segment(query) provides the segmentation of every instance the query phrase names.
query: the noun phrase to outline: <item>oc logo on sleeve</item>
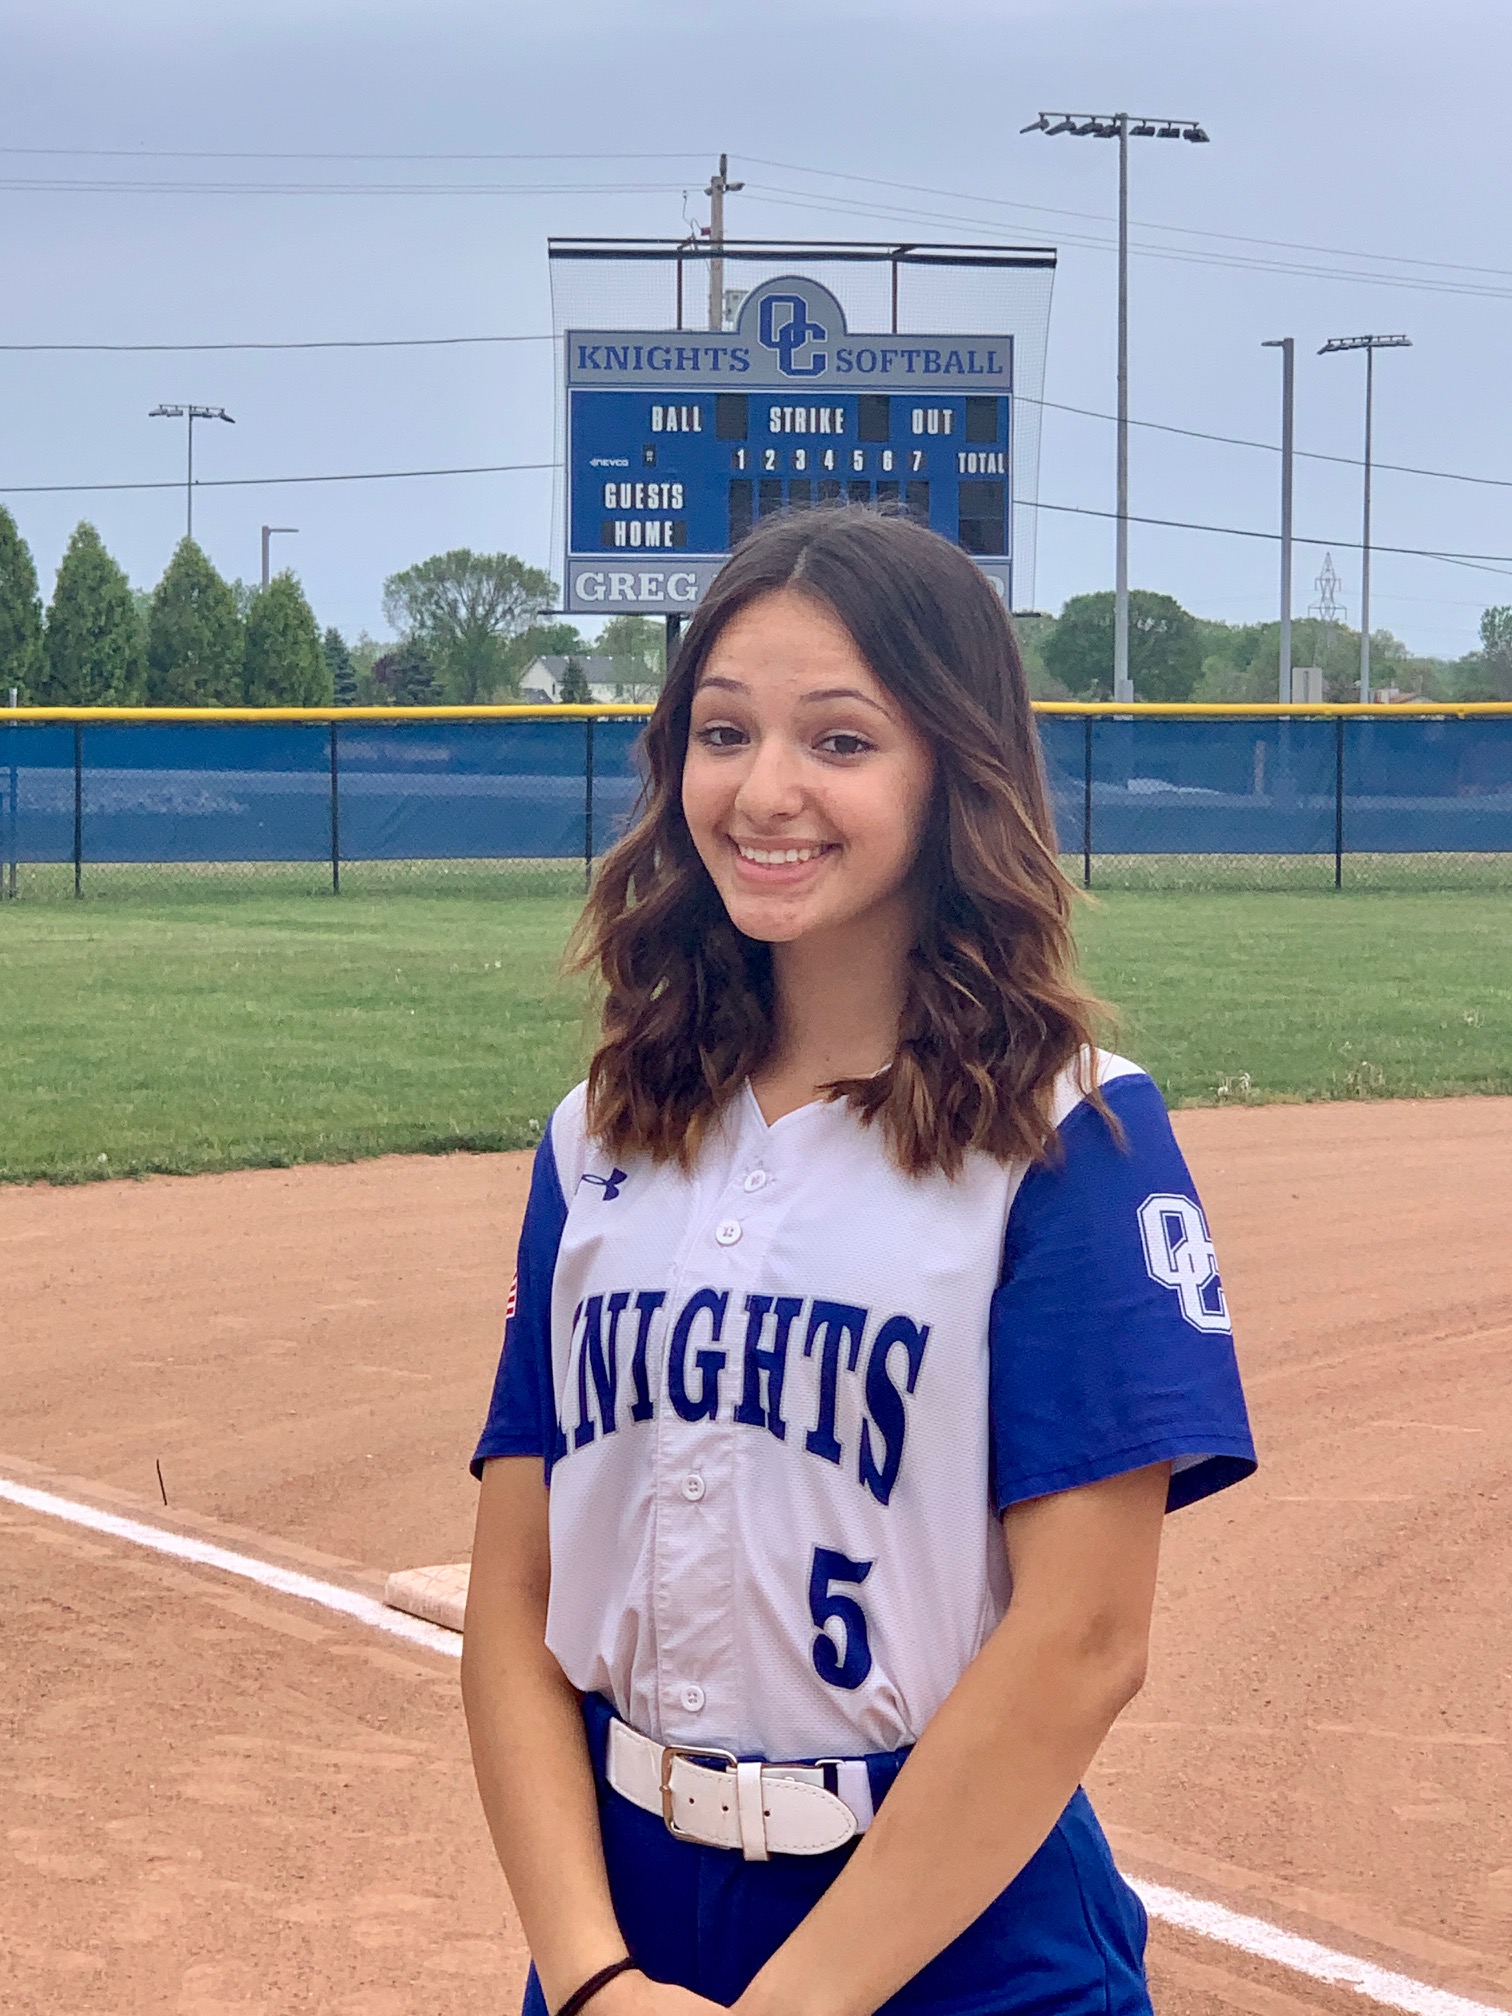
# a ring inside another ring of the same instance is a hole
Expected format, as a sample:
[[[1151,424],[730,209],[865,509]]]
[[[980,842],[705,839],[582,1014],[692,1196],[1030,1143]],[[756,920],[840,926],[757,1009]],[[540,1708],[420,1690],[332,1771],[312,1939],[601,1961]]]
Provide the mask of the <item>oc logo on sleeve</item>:
[[[1218,1271],[1216,1254],[1201,1207],[1185,1195],[1156,1193],[1146,1198],[1139,1208],[1138,1220],[1147,1271],[1155,1282],[1177,1293],[1183,1318],[1196,1329],[1207,1333],[1230,1332],[1231,1324]]]

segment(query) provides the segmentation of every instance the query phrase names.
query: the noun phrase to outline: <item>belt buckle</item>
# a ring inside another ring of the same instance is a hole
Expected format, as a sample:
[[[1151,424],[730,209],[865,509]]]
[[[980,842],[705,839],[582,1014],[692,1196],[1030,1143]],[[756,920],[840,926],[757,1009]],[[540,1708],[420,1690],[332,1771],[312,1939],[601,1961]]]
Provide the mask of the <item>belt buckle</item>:
[[[675,1762],[679,1760],[695,1762],[702,1758],[718,1759],[733,1771],[738,1761],[732,1752],[714,1747],[686,1745],[663,1745],[662,1750],[660,1777],[660,1789],[662,1816],[668,1831],[676,1838],[689,1839],[694,1838],[675,1824],[671,1775]]]

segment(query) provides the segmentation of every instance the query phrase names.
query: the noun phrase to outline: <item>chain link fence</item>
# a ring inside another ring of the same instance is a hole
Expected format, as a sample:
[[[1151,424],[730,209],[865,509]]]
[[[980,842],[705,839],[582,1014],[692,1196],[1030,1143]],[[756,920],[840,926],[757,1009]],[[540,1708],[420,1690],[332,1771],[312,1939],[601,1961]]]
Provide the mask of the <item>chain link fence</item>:
[[[641,791],[636,749],[646,709],[530,709],[158,714],[103,710],[22,710],[0,717],[0,898],[37,901],[410,891],[571,898],[581,895],[595,858],[625,829]],[[1512,889],[1512,706],[1444,710],[1120,709],[1048,703],[1038,715],[1067,875],[1093,889]]]

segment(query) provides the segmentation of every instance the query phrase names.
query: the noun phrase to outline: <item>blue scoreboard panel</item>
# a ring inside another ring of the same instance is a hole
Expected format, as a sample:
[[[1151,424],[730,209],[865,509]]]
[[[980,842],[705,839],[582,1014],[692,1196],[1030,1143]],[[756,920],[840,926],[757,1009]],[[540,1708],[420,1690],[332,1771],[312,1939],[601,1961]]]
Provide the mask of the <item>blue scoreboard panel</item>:
[[[746,299],[734,332],[569,332],[567,336],[567,609],[577,612],[685,613],[696,605],[728,553],[764,516],[846,502],[885,505],[908,512],[973,555],[1005,599],[1011,599],[1011,338],[902,335],[851,337],[835,297],[809,280],[769,281]]]

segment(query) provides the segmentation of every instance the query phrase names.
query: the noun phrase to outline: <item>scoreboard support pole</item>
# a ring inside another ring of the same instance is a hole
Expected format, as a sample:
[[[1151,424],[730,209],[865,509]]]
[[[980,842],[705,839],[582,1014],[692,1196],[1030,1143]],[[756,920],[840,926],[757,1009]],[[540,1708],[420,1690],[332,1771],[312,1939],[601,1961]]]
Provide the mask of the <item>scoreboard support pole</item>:
[[[665,639],[664,654],[665,670],[670,673],[679,647],[682,630],[685,619],[679,614],[668,614],[665,618]]]
[[[584,890],[591,890],[595,841],[594,830],[594,717],[585,717],[584,781],[585,785],[584,826]]]

